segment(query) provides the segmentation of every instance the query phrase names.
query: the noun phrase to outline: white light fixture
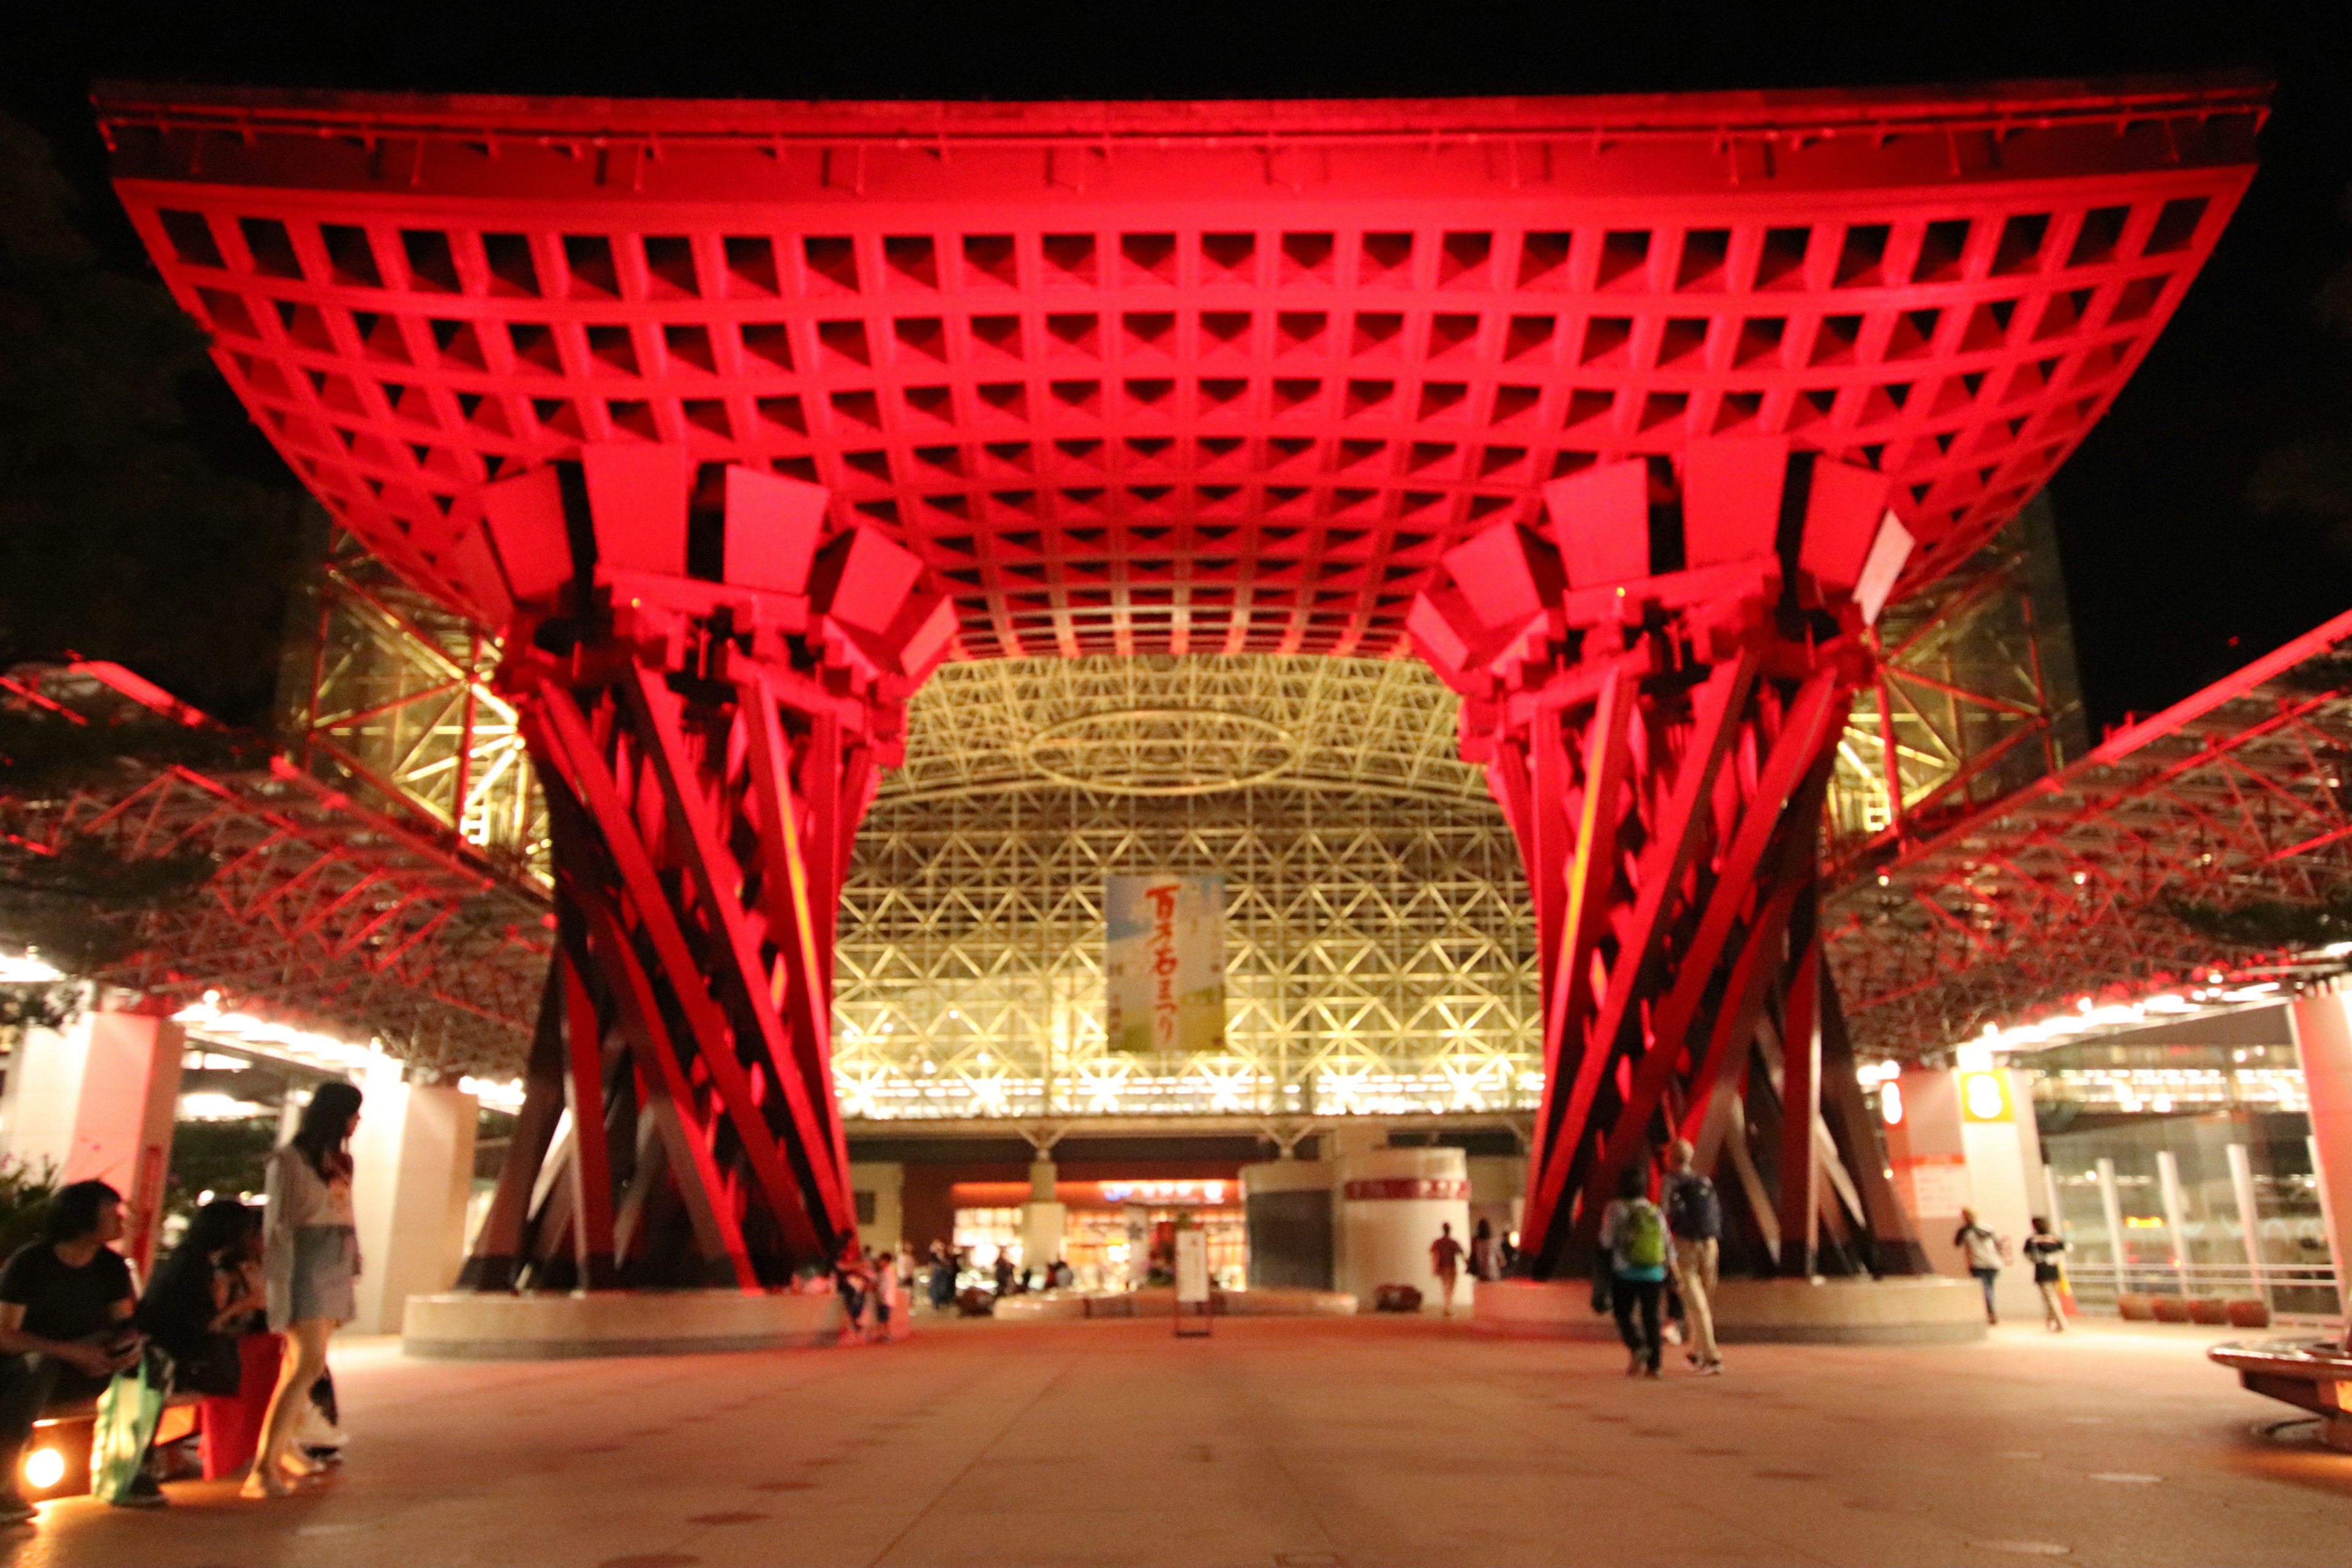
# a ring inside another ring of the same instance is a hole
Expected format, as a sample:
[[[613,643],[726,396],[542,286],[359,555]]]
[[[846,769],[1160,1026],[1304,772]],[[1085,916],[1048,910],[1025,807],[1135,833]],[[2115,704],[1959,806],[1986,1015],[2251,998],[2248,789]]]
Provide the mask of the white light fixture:
[[[501,1081],[483,1079],[467,1076],[460,1078],[457,1086],[461,1091],[474,1097],[483,1108],[510,1113],[520,1110],[525,1096],[523,1082],[519,1079]]]
[[[178,1112],[183,1119],[193,1121],[240,1121],[259,1118],[270,1114],[268,1107],[221,1092],[200,1091],[181,1095],[178,1103]]]
[[[28,950],[21,955],[0,953],[0,984],[44,984],[56,983],[66,978],[63,973],[38,956],[36,951]]]

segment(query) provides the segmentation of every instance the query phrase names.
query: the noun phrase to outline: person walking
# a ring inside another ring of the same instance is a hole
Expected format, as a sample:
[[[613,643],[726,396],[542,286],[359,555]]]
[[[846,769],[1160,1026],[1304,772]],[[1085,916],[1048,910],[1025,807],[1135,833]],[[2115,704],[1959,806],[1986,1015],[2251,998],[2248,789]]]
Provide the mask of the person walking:
[[[870,1336],[866,1313],[876,1287],[864,1247],[854,1235],[845,1240],[833,1269],[835,1291],[841,1300],[844,1321],[838,1342],[866,1342]]]
[[[1662,1205],[1669,1233],[1669,1268],[1682,1301],[1687,1342],[1686,1360],[1701,1375],[1720,1375],[1723,1366],[1712,1324],[1712,1297],[1717,1288],[1721,1222],[1720,1199],[1710,1178],[1695,1170],[1695,1147],[1689,1141],[1677,1138],[1669,1147],[1669,1173],[1664,1182]]]
[[[907,1317],[911,1317],[918,1300],[917,1285],[919,1271],[916,1258],[911,1244],[901,1238],[889,1260],[897,1280],[898,1300]]]
[[[877,1337],[886,1341],[899,1337],[902,1331],[902,1305],[904,1298],[895,1269],[895,1252],[877,1248],[868,1254],[868,1263],[874,1284]]]
[[[957,1269],[955,1261],[945,1242],[935,1240],[931,1247],[931,1265],[928,1287],[929,1300],[934,1312],[945,1312],[953,1307],[956,1296]]]
[[[2021,1247],[2034,1271],[2034,1280],[2044,1308],[2046,1328],[2052,1332],[2063,1332],[2065,1326],[2060,1288],[2063,1276],[2060,1259],[2068,1249],[2068,1242],[2053,1231],[2049,1219],[2034,1215],[2031,1221],[2032,1232]]]
[[[138,1365],[145,1350],[134,1323],[135,1294],[131,1267],[112,1245],[125,1234],[121,1194],[110,1184],[93,1178],[61,1187],[47,1204],[41,1237],[16,1250],[0,1268],[0,1525],[29,1521],[36,1511],[17,1489],[21,1456],[44,1410],[53,1401],[104,1396],[116,1375]],[[156,1506],[166,1500],[142,1469],[124,1494],[108,1500],[121,1506]]]
[[[1481,1282],[1492,1282],[1501,1279],[1500,1262],[1490,1220],[1481,1218],[1476,1225],[1469,1253],[1472,1278]]]
[[[2004,1262],[2004,1245],[1995,1232],[1981,1225],[1972,1207],[1960,1210],[1960,1225],[1954,1234],[1954,1246],[1963,1250],[1969,1272],[1979,1280],[1982,1290],[1988,1323],[1999,1323],[1995,1303],[1995,1284]]]
[[[1441,1223],[1441,1235],[1430,1247],[1433,1273],[1440,1283],[1442,1295],[1442,1316],[1451,1317],[1459,1273],[1465,1249],[1460,1242],[1452,1237],[1450,1223]]]
[[[324,1467],[294,1452],[295,1433],[325,1365],[329,1342],[334,1329],[356,1316],[355,1284],[361,1267],[352,1195],[352,1162],[348,1144],[358,1123],[363,1096],[355,1085],[333,1079],[314,1089],[291,1138],[268,1156],[264,1227],[264,1261],[269,1327],[285,1337],[285,1350],[252,1467],[239,1492],[247,1499],[283,1497],[289,1491],[289,1477],[318,1475]]]
[[[1599,1242],[1609,1255],[1612,1279],[1611,1303],[1622,1338],[1630,1352],[1627,1376],[1661,1376],[1662,1338],[1660,1306],[1667,1268],[1667,1228],[1664,1215],[1647,1195],[1647,1174],[1643,1163],[1633,1163],[1621,1173],[1618,1196],[1604,1208]]]

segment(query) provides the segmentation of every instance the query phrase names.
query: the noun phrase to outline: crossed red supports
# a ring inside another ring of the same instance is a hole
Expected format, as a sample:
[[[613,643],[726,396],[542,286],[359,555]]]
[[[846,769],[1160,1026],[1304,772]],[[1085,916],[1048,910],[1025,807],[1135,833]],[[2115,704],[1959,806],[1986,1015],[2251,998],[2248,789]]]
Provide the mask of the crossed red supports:
[[[507,627],[501,685],[513,694],[551,805],[559,939],[509,1154],[462,1286],[778,1285],[803,1264],[829,1264],[856,1234],[846,1150],[830,1076],[830,970],[841,879],[880,769],[900,760],[905,700],[949,648],[955,622],[914,555],[868,528],[826,531],[824,490],[741,468],[688,469],[674,450],[589,448],[582,458],[488,488],[480,497],[481,528],[464,534],[457,571]]]
[[[1482,763],[1525,855],[1539,938],[1546,1087],[1535,1127],[1522,1239],[1539,1273],[1582,1267],[1623,1169],[1656,1159],[1669,1137],[1688,1137],[1726,1197],[1727,1263],[1766,1270],[1912,1272],[1923,1259],[1888,1182],[1821,956],[1817,915],[1819,826],[1837,740],[1868,660],[1861,637],[1906,561],[1911,537],[1888,510],[1885,477],[1763,439],[1700,442],[1675,467],[1661,458],[1596,468],[1548,487],[1546,530],[1505,523],[1454,549],[1408,622],[1419,651],[1463,696],[1463,755]]]

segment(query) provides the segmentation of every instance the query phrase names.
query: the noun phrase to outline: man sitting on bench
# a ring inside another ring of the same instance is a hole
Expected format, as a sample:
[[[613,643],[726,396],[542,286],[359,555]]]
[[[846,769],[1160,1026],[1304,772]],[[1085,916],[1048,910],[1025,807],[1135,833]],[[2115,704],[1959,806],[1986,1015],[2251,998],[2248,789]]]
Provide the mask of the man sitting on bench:
[[[0,1523],[22,1522],[35,1513],[16,1486],[22,1454],[37,1422],[50,1404],[94,1398],[103,1393],[115,1374],[135,1364],[142,1351],[131,1321],[136,1300],[131,1268],[110,1245],[125,1233],[120,1193],[101,1180],[73,1183],[58,1190],[47,1211],[44,1237],[19,1248],[0,1268]],[[142,1476],[123,1501],[136,1507],[163,1501],[152,1479]]]

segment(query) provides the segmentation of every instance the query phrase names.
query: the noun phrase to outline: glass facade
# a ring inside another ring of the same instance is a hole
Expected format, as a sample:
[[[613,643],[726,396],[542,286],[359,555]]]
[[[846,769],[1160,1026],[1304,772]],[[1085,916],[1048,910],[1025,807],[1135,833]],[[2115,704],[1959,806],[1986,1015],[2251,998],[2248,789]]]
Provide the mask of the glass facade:
[[[2110,1310],[2120,1293],[2264,1299],[2282,1315],[2337,1315],[2342,1310],[2333,1279],[2305,1115],[2241,1109],[2215,1114],[2098,1116],[2065,1131],[2044,1133],[2043,1151],[2053,1201],[2074,1250],[2067,1267],[2076,1295],[2086,1306]],[[2251,1253],[2246,1207],[2252,1208]]]

